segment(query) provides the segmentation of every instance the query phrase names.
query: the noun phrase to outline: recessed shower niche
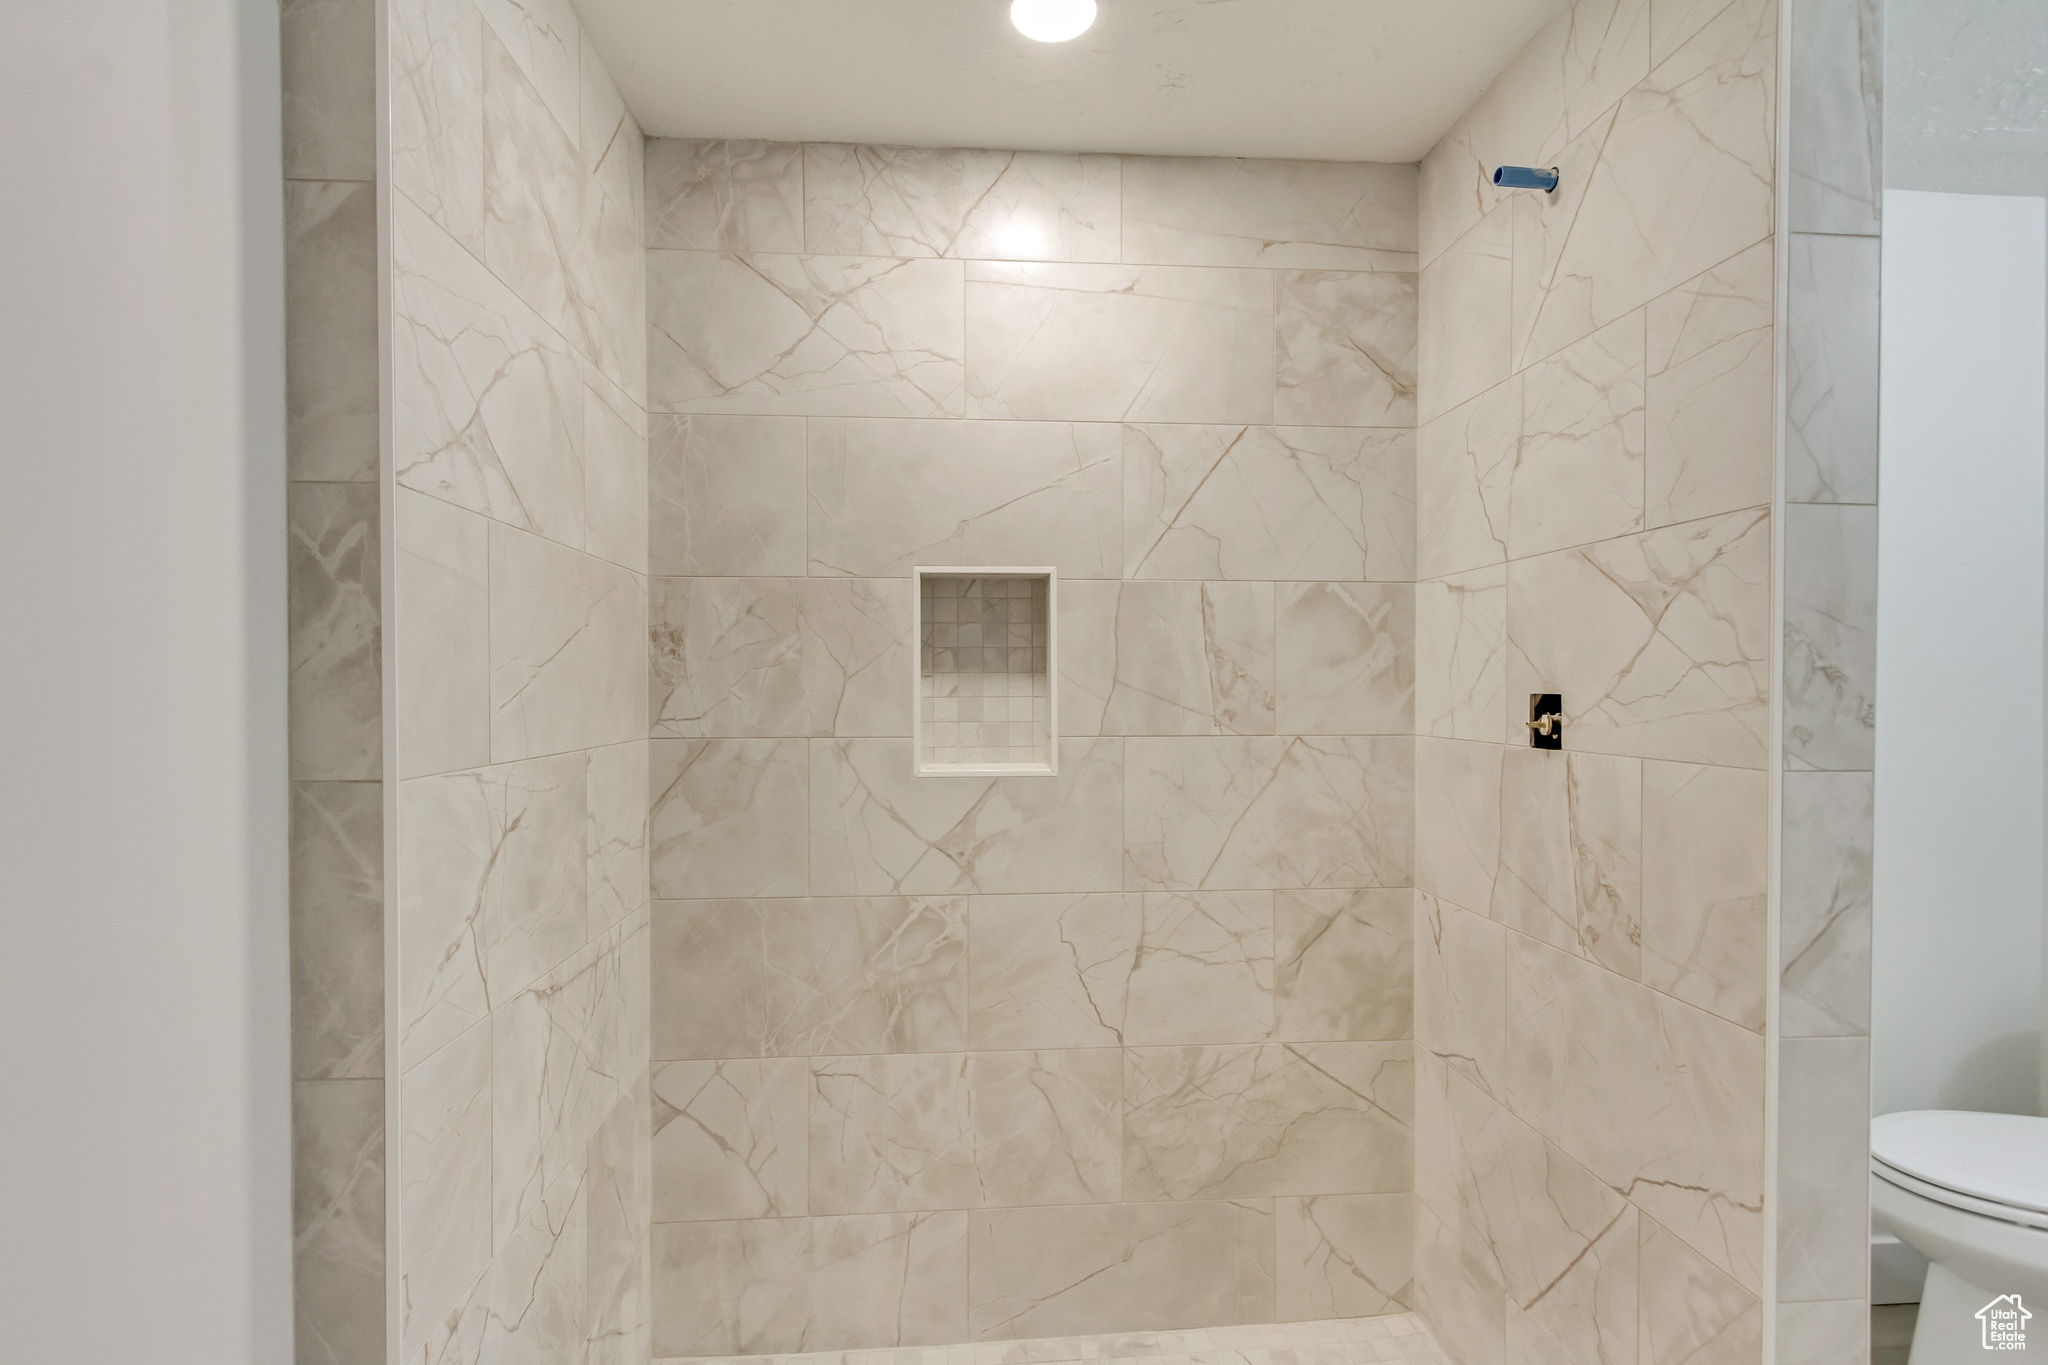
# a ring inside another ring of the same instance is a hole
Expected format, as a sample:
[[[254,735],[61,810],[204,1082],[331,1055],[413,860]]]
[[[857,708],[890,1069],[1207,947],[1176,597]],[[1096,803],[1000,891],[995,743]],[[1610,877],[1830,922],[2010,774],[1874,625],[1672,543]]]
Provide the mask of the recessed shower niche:
[[[932,567],[914,569],[919,663],[914,681],[915,770],[918,776],[1056,773],[1057,715],[1053,688],[1055,571],[1048,567]]]

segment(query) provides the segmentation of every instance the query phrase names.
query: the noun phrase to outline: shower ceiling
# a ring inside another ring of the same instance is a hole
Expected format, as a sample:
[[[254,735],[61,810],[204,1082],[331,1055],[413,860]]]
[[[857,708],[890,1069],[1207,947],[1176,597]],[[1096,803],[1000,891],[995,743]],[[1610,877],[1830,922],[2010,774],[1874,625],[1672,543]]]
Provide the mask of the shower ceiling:
[[[1078,40],[1049,48],[1018,35],[999,0],[574,0],[587,32],[649,135],[1407,162],[1419,159],[1560,5],[1559,0],[1102,0],[1098,22]]]

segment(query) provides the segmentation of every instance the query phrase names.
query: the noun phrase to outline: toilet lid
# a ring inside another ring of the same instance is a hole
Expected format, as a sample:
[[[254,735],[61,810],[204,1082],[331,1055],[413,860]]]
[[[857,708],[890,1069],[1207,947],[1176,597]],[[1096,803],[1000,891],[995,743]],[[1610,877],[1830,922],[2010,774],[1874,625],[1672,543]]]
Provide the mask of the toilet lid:
[[[1871,1150],[1873,1160],[1923,1182],[1994,1204],[2048,1214],[2048,1117],[1957,1111],[1906,1111],[1877,1117],[1872,1123]]]

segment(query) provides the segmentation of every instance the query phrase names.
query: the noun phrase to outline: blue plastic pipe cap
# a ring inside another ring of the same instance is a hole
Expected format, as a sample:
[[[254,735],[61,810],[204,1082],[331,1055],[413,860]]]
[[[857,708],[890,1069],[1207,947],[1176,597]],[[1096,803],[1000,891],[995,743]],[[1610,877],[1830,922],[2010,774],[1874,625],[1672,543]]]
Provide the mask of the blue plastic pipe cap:
[[[1499,166],[1493,173],[1493,185],[1504,188],[1532,188],[1552,192],[1557,186],[1559,177],[1556,170],[1514,166]]]

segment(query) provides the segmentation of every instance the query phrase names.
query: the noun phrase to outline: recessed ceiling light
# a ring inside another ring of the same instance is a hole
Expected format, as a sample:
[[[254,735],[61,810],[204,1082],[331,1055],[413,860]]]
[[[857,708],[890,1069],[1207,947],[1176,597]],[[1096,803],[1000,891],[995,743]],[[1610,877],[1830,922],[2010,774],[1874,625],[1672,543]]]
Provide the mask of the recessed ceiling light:
[[[1048,43],[1068,41],[1085,32],[1094,22],[1097,11],[1096,0],[1011,0],[1010,15],[1012,23],[1023,35],[1036,41]]]

